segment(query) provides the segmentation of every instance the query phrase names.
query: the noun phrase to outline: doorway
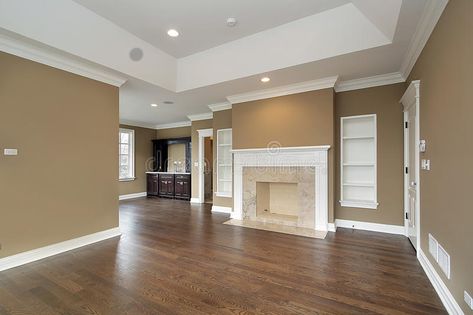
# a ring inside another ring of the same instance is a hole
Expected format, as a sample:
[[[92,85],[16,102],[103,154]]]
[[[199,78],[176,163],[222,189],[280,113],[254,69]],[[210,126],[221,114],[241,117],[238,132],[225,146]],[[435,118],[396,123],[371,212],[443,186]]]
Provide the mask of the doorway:
[[[404,184],[405,232],[411,243],[416,250],[419,248],[420,242],[419,236],[420,212],[420,187],[419,156],[420,132],[419,123],[419,96],[420,81],[412,81],[401,100],[404,108],[404,167]]]
[[[213,204],[213,136],[210,137],[205,137],[204,140],[204,203]]]
[[[198,175],[199,179],[199,203],[205,203],[207,202],[212,203],[213,193],[212,175],[213,173],[213,129],[202,129],[198,130],[199,138],[199,155],[198,159],[199,171]]]

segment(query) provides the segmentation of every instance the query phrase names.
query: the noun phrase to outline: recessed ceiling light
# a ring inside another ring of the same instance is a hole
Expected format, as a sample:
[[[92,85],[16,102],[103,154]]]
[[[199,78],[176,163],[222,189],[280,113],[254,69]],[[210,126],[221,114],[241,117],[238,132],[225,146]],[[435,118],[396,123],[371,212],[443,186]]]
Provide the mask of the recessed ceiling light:
[[[158,105],[154,103],[152,103],[151,106],[153,107],[157,107]]]
[[[174,102],[172,101],[166,100],[168,101],[163,101],[163,103],[169,105],[174,104]]]
[[[177,37],[179,36],[179,32],[177,30],[173,29],[169,29],[167,32],[167,34],[171,37]]]
[[[227,19],[227,26],[230,27],[234,27],[237,23],[237,19],[233,17],[231,17]]]
[[[266,83],[270,81],[270,78],[268,77],[263,77],[262,79],[261,77],[261,82]]]

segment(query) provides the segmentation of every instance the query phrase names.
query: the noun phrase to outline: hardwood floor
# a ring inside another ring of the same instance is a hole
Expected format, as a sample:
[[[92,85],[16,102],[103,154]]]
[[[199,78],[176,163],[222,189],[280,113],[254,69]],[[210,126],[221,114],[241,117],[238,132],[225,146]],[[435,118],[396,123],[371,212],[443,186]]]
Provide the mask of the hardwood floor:
[[[405,237],[377,233],[339,229],[337,233],[330,233],[325,240],[307,238],[220,224],[229,218],[227,214],[211,214],[209,205],[193,206],[184,201],[144,198],[121,202],[120,209],[122,237],[108,240],[0,273],[0,314],[250,314],[447,314],[414,255],[413,250]]]

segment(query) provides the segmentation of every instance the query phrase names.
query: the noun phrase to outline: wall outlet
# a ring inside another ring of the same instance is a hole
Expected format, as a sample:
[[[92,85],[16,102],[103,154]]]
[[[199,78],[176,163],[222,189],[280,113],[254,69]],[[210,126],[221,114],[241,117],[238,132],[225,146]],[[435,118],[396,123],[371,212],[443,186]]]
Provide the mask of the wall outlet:
[[[7,156],[14,156],[18,155],[18,150],[16,149],[4,149],[4,155]]]
[[[467,305],[473,310],[473,298],[469,295],[467,291],[464,291],[464,300]]]

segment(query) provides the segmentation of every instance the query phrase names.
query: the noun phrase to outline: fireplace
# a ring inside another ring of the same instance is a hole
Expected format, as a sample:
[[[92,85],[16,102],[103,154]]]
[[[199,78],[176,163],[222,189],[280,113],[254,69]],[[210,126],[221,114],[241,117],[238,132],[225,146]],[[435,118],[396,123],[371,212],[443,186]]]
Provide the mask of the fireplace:
[[[327,159],[329,146],[313,147],[279,148],[277,150],[263,149],[234,150],[234,206],[231,218],[245,222],[258,222],[322,231],[328,231],[328,192]]]

